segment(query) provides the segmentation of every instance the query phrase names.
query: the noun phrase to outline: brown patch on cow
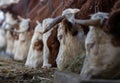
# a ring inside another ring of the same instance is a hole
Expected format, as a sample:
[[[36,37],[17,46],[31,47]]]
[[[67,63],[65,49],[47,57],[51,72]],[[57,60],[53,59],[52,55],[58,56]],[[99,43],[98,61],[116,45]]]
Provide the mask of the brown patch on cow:
[[[54,26],[56,27],[52,29],[54,30],[51,31],[51,34],[48,39],[47,42],[48,47],[50,51],[49,60],[48,58],[49,61],[48,62],[53,66],[51,67],[56,67],[57,65],[56,64],[56,60],[59,50],[60,43],[59,42],[57,38],[57,32],[58,26]]]
[[[43,49],[43,41],[41,40],[36,40],[38,41],[34,42],[33,49],[38,51],[42,51]]]

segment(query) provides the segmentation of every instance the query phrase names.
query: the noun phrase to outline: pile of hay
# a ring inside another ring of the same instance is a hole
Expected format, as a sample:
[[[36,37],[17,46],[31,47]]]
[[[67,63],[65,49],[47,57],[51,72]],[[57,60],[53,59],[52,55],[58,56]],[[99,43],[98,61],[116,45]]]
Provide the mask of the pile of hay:
[[[84,60],[85,56],[85,52],[83,52],[83,53],[74,58],[72,62],[71,60],[71,65],[64,71],[68,71],[79,74],[81,70]]]

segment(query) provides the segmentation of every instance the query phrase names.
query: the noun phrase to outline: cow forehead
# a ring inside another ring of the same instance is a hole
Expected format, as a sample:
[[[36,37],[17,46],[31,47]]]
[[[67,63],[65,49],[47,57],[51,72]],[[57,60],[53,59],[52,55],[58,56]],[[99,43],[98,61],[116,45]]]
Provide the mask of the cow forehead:
[[[53,20],[53,18],[47,18],[43,20],[42,25],[51,23]]]
[[[50,22],[51,24],[54,19],[52,18],[46,18],[48,19],[44,19],[42,23],[43,31],[46,30],[47,26],[49,26]]]

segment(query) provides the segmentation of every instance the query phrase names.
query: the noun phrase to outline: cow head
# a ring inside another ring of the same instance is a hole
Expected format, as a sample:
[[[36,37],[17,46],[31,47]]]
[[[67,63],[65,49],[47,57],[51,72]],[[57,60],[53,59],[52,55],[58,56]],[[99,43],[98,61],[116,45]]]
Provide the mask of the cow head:
[[[18,18],[20,21],[19,26],[19,30],[16,30],[15,28],[14,32],[21,33],[22,33],[28,30],[29,29],[29,25],[30,19],[29,18],[27,19],[21,18],[23,17],[18,16]]]
[[[87,35],[87,37],[85,41],[86,54],[86,58],[84,62],[84,64],[82,70],[80,74],[81,77],[86,79],[89,78],[87,79],[94,78],[116,78],[117,75],[115,75],[119,72],[120,66],[120,58],[119,60],[120,56],[119,57],[120,53],[120,47],[118,46],[113,45],[112,42],[113,38],[115,38],[115,36],[111,33],[105,33],[107,32],[103,31],[104,23],[104,19],[106,19],[107,17],[108,21],[110,18],[108,20],[108,15],[108,14],[100,12],[97,13],[93,15],[92,15],[90,20],[82,20],[76,21],[77,23],[79,22],[81,24],[87,25],[91,26],[89,27],[90,29]],[[117,27],[115,25],[113,29]],[[104,27],[107,28],[107,26]]]
[[[43,29],[42,24],[37,21],[37,26],[35,27],[34,34],[32,38],[30,47],[27,58],[25,65],[29,67],[31,67],[35,68],[41,65],[42,65],[43,59],[43,46],[42,35]]]
[[[15,60],[25,60],[27,57],[28,52],[30,44],[30,40],[31,42],[30,38],[32,37],[30,37],[28,29],[29,29],[29,23],[30,19],[28,19],[20,18],[21,21],[19,25],[19,30],[17,30],[15,29],[16,32],[19,32],[19,39],[17,43],[16,51],[14,57]]]
[[[18,22],[14,17],[13,19],[13,15],[11,13],[7,12],[5,15],[5,21],[3,23],[2,28],[10,30],[11,29],[12,29],[15,24],[18,24]]]

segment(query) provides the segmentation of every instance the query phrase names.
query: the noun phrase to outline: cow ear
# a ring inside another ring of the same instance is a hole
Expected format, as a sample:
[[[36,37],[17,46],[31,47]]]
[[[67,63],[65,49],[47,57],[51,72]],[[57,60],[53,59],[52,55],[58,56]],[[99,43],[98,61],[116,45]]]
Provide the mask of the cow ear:
[[[117,11],[111,14],[109,19],[108,20],[109,33],[116,37],[120,36],[120,10]]]

